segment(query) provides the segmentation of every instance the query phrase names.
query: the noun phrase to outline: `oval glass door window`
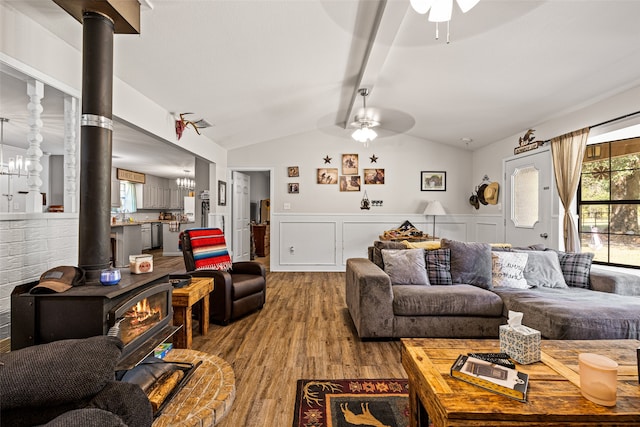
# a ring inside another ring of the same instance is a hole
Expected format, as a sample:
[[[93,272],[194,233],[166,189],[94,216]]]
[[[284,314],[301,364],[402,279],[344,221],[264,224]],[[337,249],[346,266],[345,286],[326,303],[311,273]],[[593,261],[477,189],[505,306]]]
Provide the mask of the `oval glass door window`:
[[[539,170],[533,166],[527,166],[522,168],[516,168],[511,176],[512,184],[512,207],[511,218],[515,226],[521,228],[533,228],[539,220],[539,200],[538,196],[539,186]]]

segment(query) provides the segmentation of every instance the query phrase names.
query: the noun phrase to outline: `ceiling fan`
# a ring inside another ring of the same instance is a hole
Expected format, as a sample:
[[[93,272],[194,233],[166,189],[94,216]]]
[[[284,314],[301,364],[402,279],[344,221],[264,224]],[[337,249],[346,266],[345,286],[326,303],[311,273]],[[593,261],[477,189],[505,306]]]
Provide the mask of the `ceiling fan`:
[[[366,98],[369,94],[369,90],[366,88],[361,88],[358,92],[363,98],[363,109],[361,115],[356,115],[353,122],[349,125],[356,128],[352,135],[353,139],[364,144],[365,148],[368,148],[369,142],[373,140],[377,137],[377,133],[372,128],[381,125],[378,121],[369,116],[366,109]]]
[[[420,14],[426,14],[431,9],[428,20],[432,22],[445,22],[450,21],[453,9],[453,0],[410,0],[411,5],[416,12]],[[472,9],[480,0],[455,0],[463,13],[465,13]]]

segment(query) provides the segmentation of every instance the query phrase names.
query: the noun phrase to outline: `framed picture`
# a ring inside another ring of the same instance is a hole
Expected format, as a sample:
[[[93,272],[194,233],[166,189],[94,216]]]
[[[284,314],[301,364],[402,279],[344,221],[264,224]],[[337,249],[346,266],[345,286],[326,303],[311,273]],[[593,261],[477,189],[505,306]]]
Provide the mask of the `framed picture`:
[[[292,167],[288,167],[288,177],[299,177],[299,167],[297,166],[290,166]]]
[[[442,171],[421,171],[421,191],[446,191],[446,172]]]
[[[358,161],[358,154],[342,154],[342,175],[357,175],[359,166]]]
[[[221,206],[226,206],[226,182],[218,180],[218,205]]]
[[[338,168],[317,168],[317,184],[338,184]]]
[[[361,183],[361,176],[340,176],[340,191],[346,191],[344,192],[355,191],[360,191]]]
[[[293,194],[298,194],[299,192],[299,183],[288,183],[288,193]]]
[[[385,169],[364,169],[364,184],[385,184]]]

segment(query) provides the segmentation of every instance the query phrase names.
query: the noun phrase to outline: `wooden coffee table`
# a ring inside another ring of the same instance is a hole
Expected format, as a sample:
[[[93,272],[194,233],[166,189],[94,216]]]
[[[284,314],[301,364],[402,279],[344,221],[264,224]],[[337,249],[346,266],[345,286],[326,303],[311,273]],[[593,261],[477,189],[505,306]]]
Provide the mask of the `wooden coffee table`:
[[[449,374],[451,366],[459,355],[471,352],[499,352],[499,340],[447,339],[402,339],[402,363],[408,375],[410,404],[410,427],[428,426],[430,421],[434,427],[455,426],[533,426],[551,425],[574,426],[640,425],[640,394],[636,350],[640,345],[639,340],[563,341],[542,340],[542,361],[528,365],[517,365],[517,369],[529,374],[529,382],[527,402],[523,403],[453,378]],[[616,407],[605,407],[593,403],[582,396],[579,387],[578,354],[583,352],[597,353],[607,356],[619,363],[617,395]]]

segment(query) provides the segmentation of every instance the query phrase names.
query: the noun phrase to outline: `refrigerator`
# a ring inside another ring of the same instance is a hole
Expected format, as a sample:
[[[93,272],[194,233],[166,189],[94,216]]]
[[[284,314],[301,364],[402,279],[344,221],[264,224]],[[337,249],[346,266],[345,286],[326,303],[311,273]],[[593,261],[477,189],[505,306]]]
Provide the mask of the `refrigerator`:
[[[187,222],[195,222],[195,208],[196,204],[195,201],[195,197],[184,197],[184,215],[186,218]]]

